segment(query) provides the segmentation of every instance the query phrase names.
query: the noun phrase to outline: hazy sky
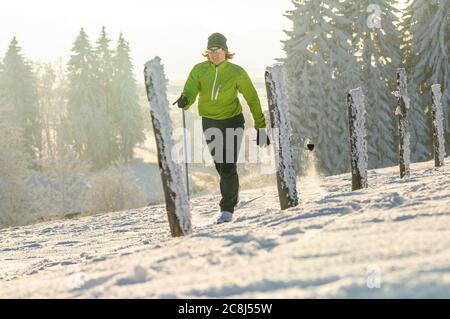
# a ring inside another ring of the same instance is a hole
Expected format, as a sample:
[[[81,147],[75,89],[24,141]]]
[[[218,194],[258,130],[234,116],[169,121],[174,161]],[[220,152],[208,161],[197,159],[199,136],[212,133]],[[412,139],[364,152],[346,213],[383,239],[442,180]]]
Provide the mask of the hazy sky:
[[[57,57],[68,58],[73,42],[81,27],[87,32],[93,44],[104,24],[114,47],[120,31],[130,43],[136,76],[140,79],[145,61],[157,55],[162,58],[169,81],[184,80],[193,65],[203,60],[201,53],[206,47],[207,37],[214,32],[222,32],[228,39],[228,47],[236,53],[234,62],[242,66],[255,78],[263,78],[265,66],[275,63],[274,59],[285,56],[280,41],[285,38],[284,30],[292,28],[290,22],[283,14],[294,7],[290,0],[126,0],[14,0],[3,3],[0,12],[0,55],[2,59],[12,37],[16,36],[27,58],[53,63]]]

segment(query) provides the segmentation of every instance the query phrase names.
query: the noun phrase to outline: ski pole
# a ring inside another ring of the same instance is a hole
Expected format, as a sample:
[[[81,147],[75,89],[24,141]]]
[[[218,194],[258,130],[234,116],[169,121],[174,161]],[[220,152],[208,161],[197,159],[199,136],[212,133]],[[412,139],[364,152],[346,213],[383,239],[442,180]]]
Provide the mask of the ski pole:
[[[187,191],[188,199],[190,199],[189,182],[188,169],[187,147],[186,130],[185,111],[183,108],[182,113],[183,125],[184,133],[183,131],[184,137],[184,150],[185,164],[186,182],[186,187]]]
[[[186,187],[188,199],[190,199],[189,183],[188,170],[187,148],[186,131],[185,111],[183,108],[182,111],[182,116],[183,126],[184,132],[183,130],[184,149],[185,171],[186,177]],[[181,96],[180,97],[180,98],[175,101],[172,105],[175,105],[180,100]]]

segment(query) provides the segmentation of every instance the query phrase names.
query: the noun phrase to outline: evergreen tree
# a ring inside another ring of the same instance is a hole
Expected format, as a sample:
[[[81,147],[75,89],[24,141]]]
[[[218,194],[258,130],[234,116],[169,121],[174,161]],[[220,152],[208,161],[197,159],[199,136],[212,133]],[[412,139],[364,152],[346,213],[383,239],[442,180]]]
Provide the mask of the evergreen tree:
[[[10,43],[9,47],[3,61],[3,64],[0,71],[0,103],[4,105],[5,109],[12,114],[11,120],[19,128],[22,133],[22,139],[26,153],[29,155],[30,163],[29,167],[37,168],[34,161],[40,158],[42,150],[42,129],[40,119],[36,80],[30,63],[22,56],[21,49],[15,37],[14,37]]]
[[[442,100],[444,115],[444,128],[447,141],[450,137],[450,122],[448,109],[450,102],[450,65],[449,61],[450,49],[450,0],[435,0],[431,1],[419,0],[413,0],[408,3],[404,18],[403,27],[405,34],[405,61],[411,75],[412,88],[411,93],[411,102],[413,109],[412,118],[411,151],[413,160],[418,161],[430,160],[431,156],[432,135],[430,129],[431,125],[431,85],[437,83],[441,84],[443,93]],[[450,150],[449,142],[446,146],[448,154]]]
[[[23,141],[23,130],[15,124],[14,115],[7,105],[0,103],[0,135],[2,138],[0,140],[0,227],[15,225],[19,222],[25,219],[30,205],[30,188],[25,184],[24,178],[28,172],[28,168],[30,160],[24,149],[25,144]]]
[[[74,43],[72,50],[73,53],[68,63],[68,79],[69,83],[68,94],[68,102],[66,122],[67,129],[66,134],[69,144],[73,144],[76,151],[83,160],[89,160],[94,169],[102,168],[109,164],[109,123],[103,101],[104,101],[102,88],[99,84],[98,77],[98,67],[93,50],[89,42],[87,35],[82,28]]]
[[[128,44],[120,33],[117,45],[116,53],[114,57],[114,73],[112,86],[114,94],[114,102],[112,108],[113,110],[111,114],[112,120],[116,127],[117,136],[119,139],[119,146],[121,158],[125,160],[130,160],[133,156],[133,149],[137,143],[144,141],[145,137],[144,132],[143,117],[138,98],[136,81],[132,70],[133,68],[130,56],[130,49]]]
[[[300,2],[293,2],[296,8],[285,15],[293,22],[293,30],[288,32],[289,39],[283,43],[287,56],[285,60],[288,82],[289,97],[294,134],[298,136],[298,147],[303,148],[304,141],[308,139],[317,145],[318,169],[327,174],[337,174],[350,170],[346,96],[349,90],[359,85],[359,75],[357,63],[351,44],[351,21],[342,14],[342,7],[339,1],[322,0],[318,1],[305,0]],[[305,163],[299,165],[301,170]]]
[[[50,63],[36,63],[35,67],[38,85],[38,92],[42,126],[43,132],[43,151],[42,158],[54,158],[55,154],[55,146],[57,129],[60,123],[60,119],[63,111],[58,103],[57,94],[58,87],[56,71]]]
[[[408,76],[408,91],[410,96],[411,102],[409,113],[410,133],[410,140],[411,158],[413,162],[426,160],[429,156],[429,150],[427,149],[426,142],[430,133],[429,123],[426,119],[425,112],[425,108],[421,106],[421,102],[418,98],[417,93],[417,84],[414,80],[412,75],[413,71],[413,56],[411,48],[412,46],[412,38],[411,29],[414,13],[410,2],[403,12],[402,20],[400,24],[400,30],[402,33],[402,44],[401,48],[403,64],[407,70]]]
[[[102,27],[100,35],[97,41],[97,45],[95,52],[98,69],[97,70],[97,79],[101,88],[102,92],[100,103],[101,103],[100,107],[103,109],[107,117],[108,129],[107,133],[109,137],[108,144],[108,157],[110,162],[119,159],[119,154],[117,136],[117,131],[114,126],[117,126],[117,123],[114,123],[112,113],[113,115],[114,95],[113,89],[114,67],[113,56],[114,52],[110,48],[110,44],[111,40],[107,37],[105,27]]]
[[[359,1],[345,1],[345,16],[352,20],[353,46],[357,48],[361,72],[361,80],[363,91],[366,97],[365,102],[367,113],[366,122],[368,149],[369,169],[394,165],[397,160],[395,137],[397,133],[397,120],[394,114],[396,101],[391,92],[395,90],[396,84],[396,69],[401,66],[400,43],[401,36],[396,26],[398,11],[395,6],[396,0],[361,0]]]

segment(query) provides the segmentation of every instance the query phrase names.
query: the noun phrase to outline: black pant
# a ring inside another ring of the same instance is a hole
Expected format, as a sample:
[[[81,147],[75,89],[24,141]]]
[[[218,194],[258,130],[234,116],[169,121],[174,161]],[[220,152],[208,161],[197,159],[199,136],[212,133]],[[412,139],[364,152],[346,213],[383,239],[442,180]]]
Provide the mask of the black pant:
[[[220,189],[222,197],[220,204],[221,211],[227,211],[233,213],[239,197],[239,180],[236,164],[242,139],[245,120],[242,113],[234,117],[223,120],[215,120],[202,117],[202,125],[208,147],[215,164],[216,169],[220,177]]]

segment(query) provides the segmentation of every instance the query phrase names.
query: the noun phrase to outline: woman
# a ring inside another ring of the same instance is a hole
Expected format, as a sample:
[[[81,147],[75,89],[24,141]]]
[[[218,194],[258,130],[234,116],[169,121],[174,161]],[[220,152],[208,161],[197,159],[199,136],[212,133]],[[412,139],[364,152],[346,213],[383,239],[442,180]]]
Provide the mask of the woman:
[[[195,101],[199,94],[198,110],[202,120],[203,131],[217,171],[220,177],[220,189],[222,197],[220,204],[221,213],[217,221],[218,224],[231,221],[235,207],[238,202],[239,190],[239,180],[236,164],[244,126],[244,119],[240,102],[237,93],[241,93],[249,105],[254,121],[254,125],[258,132],[257,137],[257,145],[266,146],[270,144],[265,128],[265,119],[257,93],[246,71],[241,67],[228,61],[235,55],[228,51],[226,39],[221,33],[214,33],[208,38],[207,49],[203,54],[208,60],[194,66],[186,82],[181,96],[178,101],[178,107],[187,110]]]

